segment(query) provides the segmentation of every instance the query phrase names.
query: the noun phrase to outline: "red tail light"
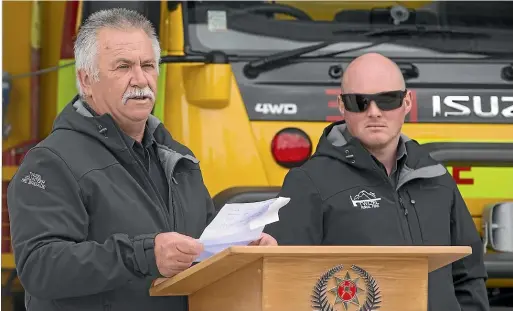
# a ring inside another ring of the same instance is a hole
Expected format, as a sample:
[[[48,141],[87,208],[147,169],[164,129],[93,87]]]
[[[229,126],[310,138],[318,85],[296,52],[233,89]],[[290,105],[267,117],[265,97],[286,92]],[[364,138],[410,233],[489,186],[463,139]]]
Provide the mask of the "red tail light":
[[[271,150],[273,157],[278,164],[284,167],[289,168],[300,166],[310,157],[312,150],[312,144],[307,134],[301,130],[296,128],[286,128],[277,133],[273,139],[271,145]]]

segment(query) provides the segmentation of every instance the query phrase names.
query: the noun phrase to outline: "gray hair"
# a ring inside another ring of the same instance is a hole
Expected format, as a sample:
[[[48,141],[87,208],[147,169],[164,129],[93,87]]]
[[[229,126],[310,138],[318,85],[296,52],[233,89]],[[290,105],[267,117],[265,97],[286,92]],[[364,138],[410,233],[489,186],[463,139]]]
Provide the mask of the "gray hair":
[[[157,74],[159,70],[160,55],[161,51],[159,41],[156,35],[155,30],[150,21],[138,12],[122,8],[116,8],[98,11],[90,15],[80,28],[74,46],[75,65],[76,75],[76,84],[80,95],[83,96],[83,92],[78,77],[79,70],[85,70],[93,79],[93,81],[98,81],[99,77],[99,71],[96,62],[96,58],[98,49],[97,42],[97,35],[99,31],[104,28],[111,28],[123,30],[129,28],[141,29],[150,37],[155,57]]]

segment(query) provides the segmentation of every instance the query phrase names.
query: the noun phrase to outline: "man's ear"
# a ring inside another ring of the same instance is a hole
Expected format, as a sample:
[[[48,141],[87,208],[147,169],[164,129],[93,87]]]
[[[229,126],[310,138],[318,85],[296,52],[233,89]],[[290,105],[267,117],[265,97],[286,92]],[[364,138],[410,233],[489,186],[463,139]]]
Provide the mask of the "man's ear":
[[[410,90],[407,90],[407,92],[403,101],[404,102],[405,110],[405,116],[409,113],[412,107],[412,102],[413,100],[412,95]]]
[[[79,82],[83,92],[84,96],[91,96],[92,92],[92,85],[93,81],[92,76],[88,74],[85,70],[79,70],[78,72],[78,76]]]
[[[337,97],[337,98],[339,110],[342,116],[344,115],[345,107],[341,97],[341,95],[340,95],[338,96]]]

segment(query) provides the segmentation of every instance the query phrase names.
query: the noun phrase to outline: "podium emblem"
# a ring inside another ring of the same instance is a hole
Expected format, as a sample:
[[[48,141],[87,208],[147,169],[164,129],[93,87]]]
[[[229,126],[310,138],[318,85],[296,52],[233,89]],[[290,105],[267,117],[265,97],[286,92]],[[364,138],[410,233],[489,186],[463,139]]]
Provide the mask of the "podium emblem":
[[[313,289],[312,302],[312,306],[315,311],[370,311],[380,308],[381,298],[380,291],[376,280],[366,271],[358,266],[352,265],[351,270],[353,278],[348,270],[342,278],[336,275],[341,273],[344,269],[343,265],[338,265],[325,272],[318,280]],[[344,308],[337,308],[338,305]]]

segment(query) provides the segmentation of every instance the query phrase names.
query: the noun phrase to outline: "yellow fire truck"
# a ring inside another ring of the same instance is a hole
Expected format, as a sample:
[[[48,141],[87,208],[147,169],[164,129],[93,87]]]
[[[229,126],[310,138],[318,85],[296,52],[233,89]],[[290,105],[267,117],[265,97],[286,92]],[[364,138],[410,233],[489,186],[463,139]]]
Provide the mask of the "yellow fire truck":
[[[399,64],[409,88],[414,91],[414,106],[405,123],[404,133],[420,142],[432,156],[445,164],[457,183],[487,247],[483,249],[490,278],[487,283],[491,306],[511,305],[513,290],[513,238],[503,232],[513,232],[513,79],[512,31],[512,2],[422,2],[368,1],[354,2],[256,1],[252,2],[170,1],[127,2],[75,1],[65,3],[60,59],[56,89],[56,113],[76,94],[72,50],[73,37],[79,24],[92,12],[105,8],[123,6],[141,11],[156,25],[163,53],[155,115],[162,119],[174,138],[190,147],[200,160],[205,182],[218,208],[229,202],[248,202],[276,196],[287,170],[304,163],[316,148],[317,139],[326,125],[341,118],[336,103],[340,80],[348,63],[361,53],[372,51],[387,55]],[[2,269],[9,258],[9,248],[2,255]]]

